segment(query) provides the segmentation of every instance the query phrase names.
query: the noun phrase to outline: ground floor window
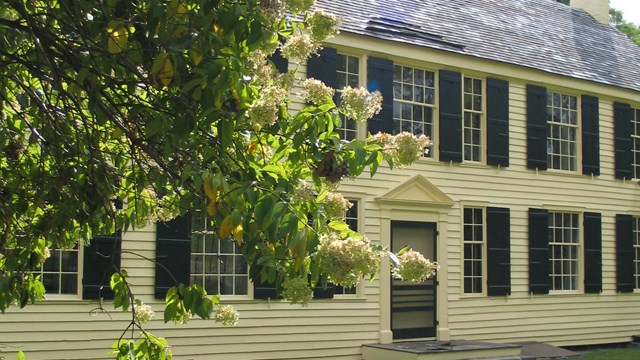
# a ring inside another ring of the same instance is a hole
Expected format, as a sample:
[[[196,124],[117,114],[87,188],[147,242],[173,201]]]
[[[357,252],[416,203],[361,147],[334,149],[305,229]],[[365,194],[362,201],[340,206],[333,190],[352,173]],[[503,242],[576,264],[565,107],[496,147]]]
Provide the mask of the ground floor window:
[[[575,213],[555,212],[549,212],[549,229],[549,273],[551,281],[551,290],[577,290],[579,286],[579,259],[580,241],[579,214]]]
[[[201,284],[209,294],[234,295],[247,295],[249,282],[247,265],[239,248],[231,238],[222,239],[209,227],[209,219],[200,213],[193,216],[191,246],[191,282]]]
[[[464,288],[464,293],[483,293],[483,263],[485,247],[484,238],[485,240],[485,232],[484,209],[480,208],[465,207],[463,211],[463,246],[464,264],[463,268]]]
[[[54,249],[50,250],[50,257],[43,263],[39,272],[41,280],[45,287],[47,294],[72,295],[79,294],[79,281],[80,277],[79,268],[79,264],[80,252],[77,246],[73,249]]]

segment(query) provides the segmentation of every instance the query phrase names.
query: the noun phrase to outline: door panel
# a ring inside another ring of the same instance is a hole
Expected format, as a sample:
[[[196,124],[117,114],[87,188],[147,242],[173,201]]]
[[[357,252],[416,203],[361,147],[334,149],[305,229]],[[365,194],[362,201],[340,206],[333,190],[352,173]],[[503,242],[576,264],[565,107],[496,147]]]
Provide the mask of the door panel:
[[[432,278],[422,283],[416,284],[401,281],[396,279],[392,279],[391,308],[391,325],[394,339],[418,338],[435,336],[437,323],[436,314],[436,281]],[[393,252],[399,252],[405,245],[421,253],[426,257],[432,260],[436,260],[436,224],[432,223],[397,221],[392,221],[392,229],[391,240]]]

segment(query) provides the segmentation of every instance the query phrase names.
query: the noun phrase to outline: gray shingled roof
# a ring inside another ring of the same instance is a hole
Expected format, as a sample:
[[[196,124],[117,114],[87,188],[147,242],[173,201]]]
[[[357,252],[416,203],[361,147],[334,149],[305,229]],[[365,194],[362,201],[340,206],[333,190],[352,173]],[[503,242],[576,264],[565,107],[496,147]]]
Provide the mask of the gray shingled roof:
[[[551,73],[604,83],[640,91],[640,48],[613,27],[599,23],[584,11],[561,4],[553,0],[317,0],[317,7],[338,15],[344,19],[341,31],[411,44],[538,69]]]

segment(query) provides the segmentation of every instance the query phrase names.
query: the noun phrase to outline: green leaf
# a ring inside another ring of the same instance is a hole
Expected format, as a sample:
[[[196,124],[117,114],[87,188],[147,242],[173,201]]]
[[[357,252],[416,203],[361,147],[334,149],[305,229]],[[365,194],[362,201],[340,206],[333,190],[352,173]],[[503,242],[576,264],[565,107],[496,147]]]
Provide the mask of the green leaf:
[[[23,351],[21,350],[19,350],[17,354],[16,360],[25,360],[25,355]]]

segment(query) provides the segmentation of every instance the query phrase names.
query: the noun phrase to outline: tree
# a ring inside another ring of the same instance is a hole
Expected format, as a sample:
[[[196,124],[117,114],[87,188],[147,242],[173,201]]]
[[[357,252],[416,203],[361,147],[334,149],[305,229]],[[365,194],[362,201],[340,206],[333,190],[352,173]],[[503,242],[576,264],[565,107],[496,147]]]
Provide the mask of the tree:
[[[623,17],[623,13],[621,11],[614,8],[610,8],[609,16],[610,20],[610,24],[614,25],[615,27],[632,40],[637,44],[640,45],[640,27],[637,25],[630,22],[625,21]]]
[[[383,251],[349,229],[342,219],[349,204],[335,189],[341,179],[358,176],[368,169],[372,176],[384,160],[391,166],[407,166],[424,152],[429,140],[406,133],[397,135],[377,134],[364,140],[342,141],[334,130],[344,116],[364,122],[380,110],[381,96],[362,89],[344,88],[340,103],[334,103],[332,89],[313,79],[301,83],[308,106],[293,115],[287,95],[299,76],[295,71],[279,75],[268,58],[280,54],[294,63],[303,61],[320,47],[322,41],[336,32],[339,20],[322,12],[307,13],[312,0],[156,0],[122,1],[8,0],[0,3],[0,204],[0,311],[14,304],[22,307],[43,297],[45,289],[35,273],[53,248],[65,249],[88,243],[92,238],[197,211],[208,213],[210,225],[223,238],[231,237],[240,245],[254,282],[273,282],[292,303],[308,303],[314,287],[325,286],[327,281],[348,286],[361,277],[377,273]],[[142,333],[140,341],[121,339],[114,344],[115,357],[165,358],[166,341],[145,332],[140,324],[149,318],[149,308],[140,302],[127,284],[126,269],[116,269],[110,284],[115,293],[114,307],[133,312],[131,325]],[[192,314],[209,319],[218,301],[197,284],[176,284],[166,295],[165,321],[185,322]],[[394,273],[412,281],[432,275],[437,266],[420,256],[400,256],[410,262],[399,264]],[[218,306],[214,318],[229,325],[237,321],[233,308]]]

